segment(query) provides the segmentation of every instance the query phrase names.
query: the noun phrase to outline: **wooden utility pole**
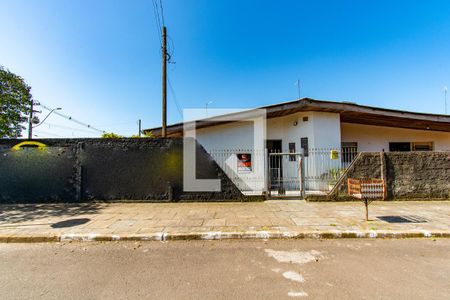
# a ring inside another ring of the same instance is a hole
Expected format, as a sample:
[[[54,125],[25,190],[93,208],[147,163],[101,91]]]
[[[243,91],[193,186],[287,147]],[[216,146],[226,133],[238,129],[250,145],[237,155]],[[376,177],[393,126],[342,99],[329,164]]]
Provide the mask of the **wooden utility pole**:
[[[34,100],[31,100],[31,104],[29,117],[28,132],[28,139],[31,140],[32,138],[33,121],[34,105]]]
[[[166,137],[167,117],[167,49],[166,32],[166,28],[167,27],[163,26],[162,31],[162,133],[161,131],[163,139],[164,138]]]

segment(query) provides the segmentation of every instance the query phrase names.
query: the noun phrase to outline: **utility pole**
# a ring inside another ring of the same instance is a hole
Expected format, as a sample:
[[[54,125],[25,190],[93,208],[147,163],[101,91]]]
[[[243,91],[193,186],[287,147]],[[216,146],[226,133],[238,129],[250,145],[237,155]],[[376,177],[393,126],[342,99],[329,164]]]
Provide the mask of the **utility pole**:
[[[167,117],[167,51],[166,28],[167,27],[163,26],[162,31],[162,133],[161,131],[163,139],[164,138],[166,137]]]
[[[34,101],[32,98],[31,102],[30,113],[29,117],[28,132],[28,139],[31,140],[32,138],[33,119],[34,107]]]
[[[139,119],[138,122],[138,130],[139,128],[138,136],[141,137],[141,131],[142,133],[141,126],[141,119]]]

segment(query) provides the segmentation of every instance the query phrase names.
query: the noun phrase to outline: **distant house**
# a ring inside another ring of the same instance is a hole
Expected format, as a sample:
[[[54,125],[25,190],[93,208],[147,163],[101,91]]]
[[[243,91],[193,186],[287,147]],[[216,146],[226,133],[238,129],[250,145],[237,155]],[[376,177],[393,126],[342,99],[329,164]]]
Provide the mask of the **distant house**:
[[[265,141],[263,145],[253,145],[253,124],[248,122],[221,121],[216,117],[196,122],[196,139],[245,193],[257,193],[270,189],[282,193],[302,189],[310,192],[326,190],[342,169],[345,169],[359,152],[400,151],[450,151],[450,116],[403,111],[358,105],[353,103],[324,101],[305,98],[296,101],[281,103],[259,108],[265,110],[267,119],[266,124]],[[167,137],[183,137],[183,123],[167,126]],[[161,136],[161,128],[147,129],[157,136]],[[302,165],[297,164],[302,156]]]

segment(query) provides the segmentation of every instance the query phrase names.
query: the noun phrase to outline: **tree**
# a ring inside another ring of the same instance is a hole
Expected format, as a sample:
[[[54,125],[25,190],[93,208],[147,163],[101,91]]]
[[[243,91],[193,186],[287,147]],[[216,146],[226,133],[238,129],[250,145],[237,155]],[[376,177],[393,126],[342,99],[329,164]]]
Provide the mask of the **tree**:
[[[12,138],[21,136],[22,130],[26,128],[22,124],[27,121],[31,106],[32,99],[31,88],[25,82],[23,78],[13,73],[1,66],[0,67],[0,138]]]
[[[101,137],[104,138],[116,139],[121,138],[126,138],[126,137],[110,132],[112,133],[104,132]],[[132,135],[131,138],[154,138],[154,134],[153,136],[152,132],[144,132],[142,136],[141,137],[138,135]]]
[[[145,131],[147,132],[143,132],[142,136],[136,135],[132,135],[131,138],[153,138],[155,137],[151,131]]]
[[[110,132],[112,133],[108,133],[106,132],[104,133],[103,133],[101,137],[104,138],[116,139],[123,138],[123,137],[117,134]]]

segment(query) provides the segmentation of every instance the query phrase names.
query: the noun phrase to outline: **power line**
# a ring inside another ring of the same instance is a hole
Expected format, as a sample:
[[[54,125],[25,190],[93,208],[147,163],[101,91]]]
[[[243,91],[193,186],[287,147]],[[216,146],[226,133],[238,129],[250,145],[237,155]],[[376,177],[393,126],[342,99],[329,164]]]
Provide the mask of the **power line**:
[[[53,113],[62,117],[68,120],[76,123],[80,125],[88,128],[101,133],[104,133],[105,131],[98,129],[90,125],[77,120],[70,116],[68,116],[59,112],[55,111]],[[52,109],[41,103],[38,105],[49,111],[52,111]]]
[[[48,135],[56,137],[63,137],[63,136],[56,134],[40,130],[41,129],[35,130],[38,131],[42,134],[47,135]],[[33,135],[36,137],[40,137],[39,135],[35,134]]]
[[[170,43],[169,45],[171,45],[170,49],[168,49],[168,51],[171,58],[174,54],[175,50],[175,46],[173,41],[171,37],[169,36],[171,35],[167,35],[167,37]],[[174,63],[176,62],[171,62]]]
[[[175,63],[171,60],[173,53],[174,55],[175,48],[173,40],[167,36],[165,22],[163,5],[161,0],[152,0],[153,10],[154,14],[155,22],[157,26],[157,30],[158,36],[160,40],[162,60],[162,136],[165,137],[166,129],[167,107],[167,83],[168,83],[172,97],[179,113],[182,118],[182,113],[181,108],[177,100],[175,92],[171,83],[170,79],[167,75],[167,63]],[[168,51],[167,46],[167,37],[171,45],[171,47]]]
[[[172,97],[179,113],[181,117],[183,117],[182,112],[182,111],[177,100],[177,98],[174,90],[170,80],[170,79],[169,75],[167,78],[168,80],[169,88],[173,97]]]
[[[162,41],[161,38],[162,32],[161,21],[159,16],[159,12],[157,6],[156,0],[152,0],[153,10],[155,21],[156,25],[157,33],[160,43],[160,45],[162,45]]]
[[[164,17],[163,9],[162,0],[159,0],[160,4],[161,13],[162,25],[165,26]]]
[[[159,33],[163,32],[162,31],[162,27],[164,27],[160,24],[162,24],[160,15],[157,2],[155,1],[157,0],[152,0],[154,7],[154,11],[157,25],[159,29]]]
[[[95,134],[93,131],[89,131],[84,129],[82,129],[66,126],[50,123],[48,123],[44,124],[49,126],[49,128],[52,127],[63,129],[75,130],[76,131],[84,132],[88,133]]]
[[[137,121],[132,120],[134,121],[127,121],[112,123],[102,124],[98,124],[98,125],[103,127],[103,126],[107,127],[123,125],[124,124],[133,124]]]
[[[171,83],[170,78],[171,77],[167,76],[168,83],[171,94],[178,111],[181,117],[182,117],[182,111],[177,99],[174,89]],[[175,49],[174,43],[172,38],[168,35],[167,36],[171,46],[168,50],[168,62],[171,63],[175,63],[170,61],[174,53]],[[162,0],[159,0],[160,13],[163,27],[165,26],[164,12],[163,7]],[[155,10],[157,13],[157,15],[159,15],[158,4],[157,6],[156,0],[153,0],[155,5]]]
[[[51,125],[47,127],[49,129],[58,130],[62,135],[51,132],[45,131],[40,128],[35,130],[38,134],[42,134],[49,135],[57,137],[66,137],[69,135],[62,132],[60,131],[67,131],[71,132],[73,138],[74,137],[87,137],[96,136],[98,135],[94,132],[86,130],[79,129],[71,127],[53,124],[49,124],[47,123],[43,126],[47,125]],[[46,127],[43,128],[44,130]],[[36,136],[38,135],[33,135]]]

